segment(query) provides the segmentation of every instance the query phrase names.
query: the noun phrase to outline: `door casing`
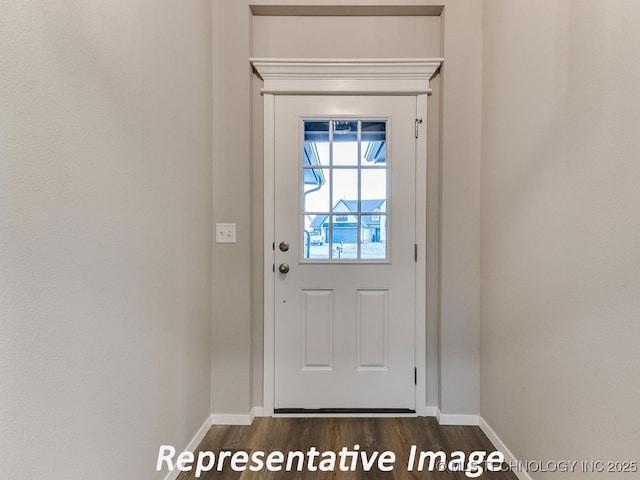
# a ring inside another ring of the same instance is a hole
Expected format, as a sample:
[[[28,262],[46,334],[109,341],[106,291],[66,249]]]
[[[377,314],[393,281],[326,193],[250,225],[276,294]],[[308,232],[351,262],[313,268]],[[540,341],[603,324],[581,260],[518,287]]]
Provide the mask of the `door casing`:
[[[341,95],[406,95],[415,96],[417,101],[416,147],[416,240],[418,251],[416,267],[415,298],[415,349],[417,374],[415,394],[416,416],[426,415],[426,280],[427,146],[427,98],[429,91],[429,81],[442,64],[442,58],[428,59],[250,59],[255,72],[265,82],[262,91],[264,102],[264,341],[263,416],[274,416],[275,358],[275,323],[274,228],[275,213],[274,206],[275,159],[274,154],[274,131],[275,95]]]

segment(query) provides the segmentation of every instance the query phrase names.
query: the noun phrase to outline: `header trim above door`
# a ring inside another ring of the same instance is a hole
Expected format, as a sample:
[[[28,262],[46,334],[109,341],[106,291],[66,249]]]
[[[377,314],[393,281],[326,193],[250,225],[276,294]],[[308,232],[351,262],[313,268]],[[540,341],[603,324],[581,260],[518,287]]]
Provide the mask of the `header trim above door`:
[[[417,95],[429,93],[429,80],[437,74],[442,63],[443,58],[389,59],[304,59],[250,58],[254,72],[264,81],[263,94],[298,95],[308,94],[319,95],[325,94],[336,95]]]

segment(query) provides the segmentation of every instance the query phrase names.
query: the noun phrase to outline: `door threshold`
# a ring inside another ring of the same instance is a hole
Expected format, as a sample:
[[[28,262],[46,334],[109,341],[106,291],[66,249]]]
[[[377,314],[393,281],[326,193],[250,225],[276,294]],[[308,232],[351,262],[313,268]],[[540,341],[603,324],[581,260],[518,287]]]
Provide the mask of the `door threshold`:
[[[316,409],[302,408],[274,408],[274,415],[318,416],[373,416],[416,415],[416,411],[408,408],[320,408]]]

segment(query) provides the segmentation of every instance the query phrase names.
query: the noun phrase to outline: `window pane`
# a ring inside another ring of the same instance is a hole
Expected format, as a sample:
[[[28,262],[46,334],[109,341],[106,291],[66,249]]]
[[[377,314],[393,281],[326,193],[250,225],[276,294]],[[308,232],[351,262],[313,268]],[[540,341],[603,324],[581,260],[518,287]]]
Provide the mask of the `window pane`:
[[[329,215],[304,215],[304,221],[303,244],[303,258],[308,259],[329,259],[328,228]]]
[[[358,121],[346,120],[348,121],[334,121],[333,141],[333,165],[351,165],[356,166],[358,163],[358,138],[357,133]]]
[[[312,168],[314,169],[304,169],[304,212],[328,212],[330,209],[330,169]]]
[[[333,212],[358,212],[358,169],[333,169]]]
[[[357,259],[358,233],[358,218],[354,215],[340,215],[333,215],[332,259]]]
[[[361,208],[362,212],[382,212],[386,211],[387,187],[387,168],[377,169],[361,169],[361,197],[362,201]]]
[[[330,120],[304,120],[304,156],[302,164],[304,229],[302,233],[303,247],[303,259],[334,260],[383,260],[387,258],[386,244],[388,211],[387,205],[388,185],[386,134],[387,120],[371,120],[334,119]]]
[[[386,225],[387,215],[363,215],[361,221],[362,236],[361,255],[361,259],[386,259],[386,236],[387,230]]]
[[[362,141],[386,141],[386,120],[374,120],[372,121],[362,121],[361,125],[362,133]]]
[[[357,142],[358,132],[358,120],[333,120],[333,140],[336,142]]]
[[[310,121],[304,121],[304,166],[324,165],[328,166],[330,162],[329,149],[329,121]]]
[[[329,120],[304,120],[304,129],[305,141],[314,142],[329,142]]]
[[[362,121],[362,127],[361,139],[362,143],[361,147],[362,165],[366,166],[386,163],[386,121]]]

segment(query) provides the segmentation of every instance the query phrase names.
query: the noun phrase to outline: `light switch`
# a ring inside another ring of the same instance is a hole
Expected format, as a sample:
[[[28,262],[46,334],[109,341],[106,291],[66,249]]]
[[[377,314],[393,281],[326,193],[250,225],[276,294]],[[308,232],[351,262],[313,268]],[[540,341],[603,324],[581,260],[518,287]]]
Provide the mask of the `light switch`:
[[[216,223],[216,243],[236,243],[236,223]]]

